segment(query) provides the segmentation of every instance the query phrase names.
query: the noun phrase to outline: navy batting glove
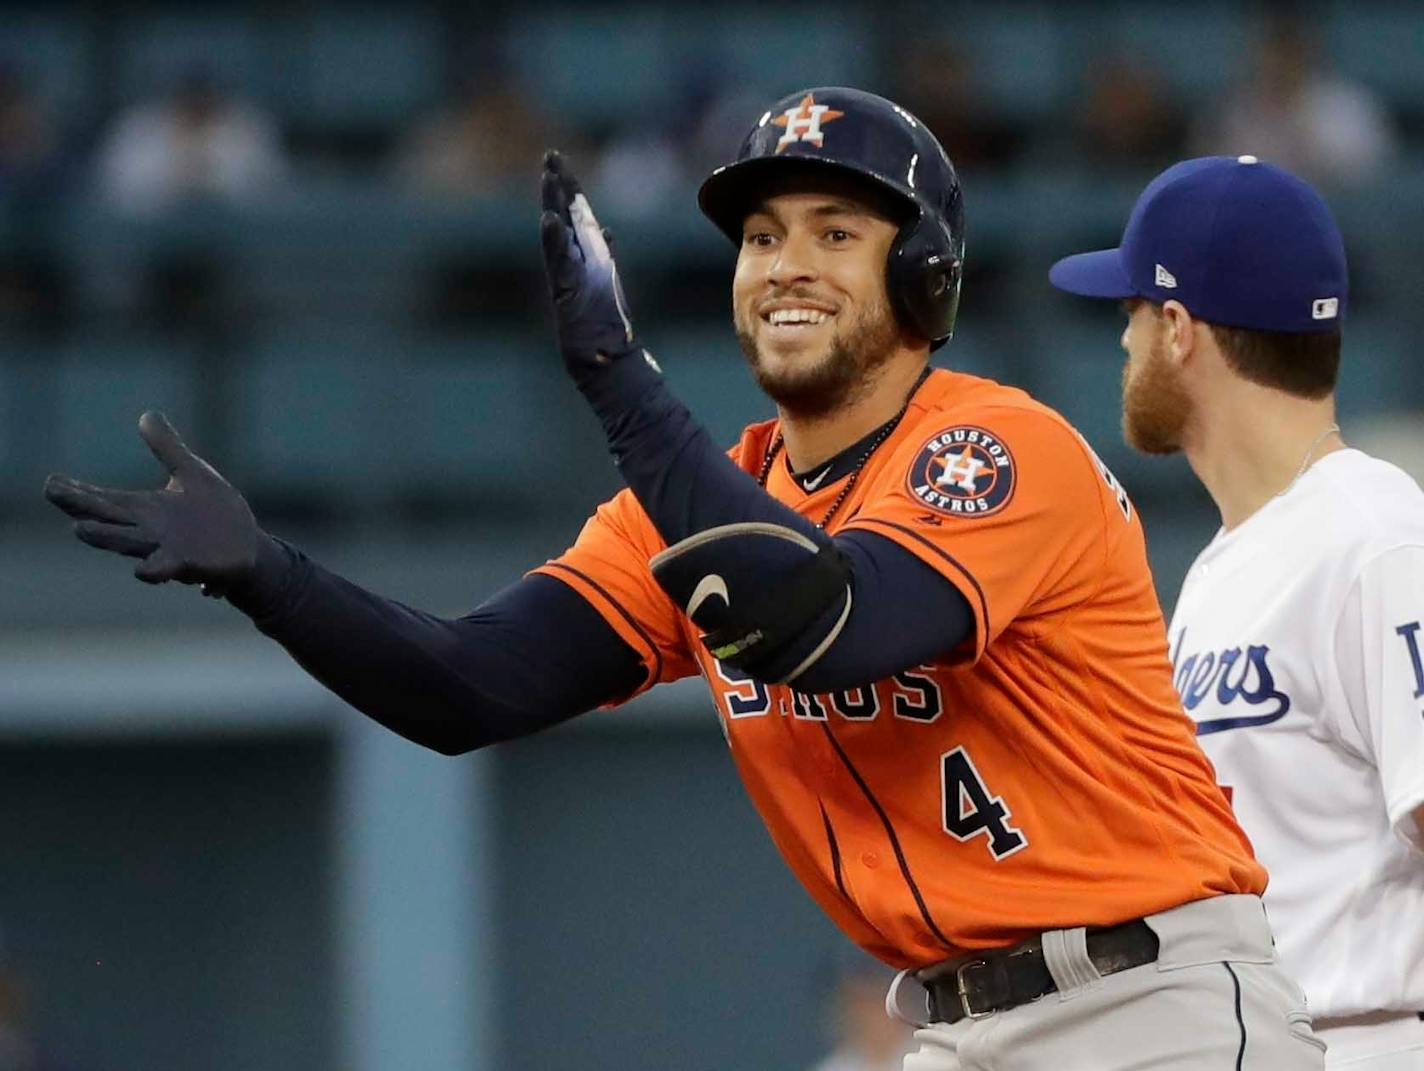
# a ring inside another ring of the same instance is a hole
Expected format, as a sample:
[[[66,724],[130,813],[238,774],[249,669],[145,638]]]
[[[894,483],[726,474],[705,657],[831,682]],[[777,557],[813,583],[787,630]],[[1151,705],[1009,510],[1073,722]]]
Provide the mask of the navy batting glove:
[[[554,305],[560,349],[571,376],[580,385],[619,358],[642,349],[635,340],[608,235],[600,227],[578,183],[556,150],[545,155],[542,189],[541,241],[547,279]]]
[[[75,536],[89,545],[141,560],[134,572],[137,579],[154,584],[175,580],[187,584],[202,584],[204,593],[217,596],[240,590],[249,595],[260,580],[276,582],[276,576],[262,577],[263,569],[277,570],[285,557],[270,536],[260,530],[244,497],[206,462],[188,449],[164,416],[149,411],[139,419],[139,433],[171,477],[162,490],[136,491],[98,487],[62,475],[50,475],[43,490],[47,499],[75,520]]]

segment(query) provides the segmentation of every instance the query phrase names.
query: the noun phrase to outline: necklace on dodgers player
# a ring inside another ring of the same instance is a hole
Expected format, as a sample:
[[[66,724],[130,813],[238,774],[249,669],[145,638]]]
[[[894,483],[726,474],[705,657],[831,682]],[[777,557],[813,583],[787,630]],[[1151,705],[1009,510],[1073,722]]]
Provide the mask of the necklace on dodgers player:
[[[1308,469],[1315,451],[1329,435],[1340,431],[1339,423],[1332,423],[1313,440],[1302,459],[1300,467],[1287,485],[1276,493],[1275,497],[1281,497],[1291,490]]]

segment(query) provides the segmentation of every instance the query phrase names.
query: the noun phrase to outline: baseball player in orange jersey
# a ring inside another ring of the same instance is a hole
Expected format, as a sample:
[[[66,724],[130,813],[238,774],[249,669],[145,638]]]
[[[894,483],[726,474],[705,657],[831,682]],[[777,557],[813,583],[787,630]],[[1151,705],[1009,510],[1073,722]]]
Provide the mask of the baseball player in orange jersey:
[[[671,393],[634,333],[607,238],[557,153],[546,159],[541,234],[564,363],[604,426],[628,489],[598,509],[572,548],[457,621],[436,619],[353,586],[260,530],[239,494],[152,415],[139,428],[173,478],[163,492],[118,492],[55,476],[46,488],[86,542],[141,559],[140,579],[197,583],[235,603],[337,694],[405,736],[450,754],[526,733],[599,705],[614,705],[662,681],[703,674],[743,781],[783,856],[817,902],[860,946],[901,970],[886,1006],[921,1027],[906,1071],[1167,1068],[1305,1069],[1323,1066],[1299,989],[1279,972],[1259,895],[1266,883],[1177,702],[1138,516],[1117,482],[1064,419],[1015,388],[927,366],[930,350],[949,340],[957,307],[964,232],[959,184],[944,150],[910,113],[872,94],[832,87],[799,92],[772,106],[698,196],[703,209],[740,249],[732,293],[736,329],[757,380],[778,405],[778,420],[748,428],[728,456]]]

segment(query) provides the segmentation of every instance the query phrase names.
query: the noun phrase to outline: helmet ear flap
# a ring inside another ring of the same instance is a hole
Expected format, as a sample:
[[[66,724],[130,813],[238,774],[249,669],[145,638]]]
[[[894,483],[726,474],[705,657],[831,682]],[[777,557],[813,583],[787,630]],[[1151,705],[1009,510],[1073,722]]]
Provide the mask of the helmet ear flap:
[[[962,249],[943,222],[932,215],[922,212],[917,219],[902,230],[891,249],[887,267],[887,286],[893,307],[904,325],[931,342],[931,349],[937,349],[952,336],[958,306],[962,272]]]

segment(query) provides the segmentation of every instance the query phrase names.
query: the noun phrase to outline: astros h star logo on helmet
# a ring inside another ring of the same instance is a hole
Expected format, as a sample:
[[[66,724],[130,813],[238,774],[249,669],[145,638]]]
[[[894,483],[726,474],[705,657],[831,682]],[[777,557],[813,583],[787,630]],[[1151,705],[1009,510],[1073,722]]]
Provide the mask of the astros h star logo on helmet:
[[[773,124],[785,128],[785,132],[777,143],[775,152],[780,153],[788,146],[799,141],[807,141],[819,148],[823,146],[824,138],[821,126],[845,115],[844,111],[835,110],[826,105],[815,104],[813,94],[808,93],[797,107],[786,110],[782,115],[772,120]]]
[[[939,433],[927,441],[913,460],[907,478],[907,488],[916,499],[940,514],[969,517],[986,515],[1001,509],[1011,498],[1015,481],[1013,457],[1006,445],[990,432],[974,426],[957,426]]]

